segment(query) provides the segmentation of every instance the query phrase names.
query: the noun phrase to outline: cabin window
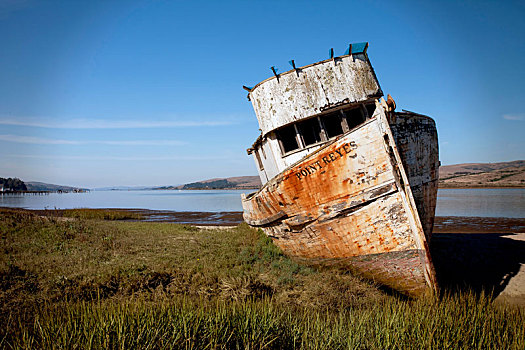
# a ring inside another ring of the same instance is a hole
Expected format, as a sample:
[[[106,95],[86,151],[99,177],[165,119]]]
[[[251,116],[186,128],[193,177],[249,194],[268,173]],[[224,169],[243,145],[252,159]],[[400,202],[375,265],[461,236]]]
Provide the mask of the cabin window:
[[[319,122],[317,118],[312,118],[302,122],[298,124],[299,130],[305,145],[306,146],[321,142],[322,138],[321,133],[321,128]]]
[[[375,103],[371,104],[367,104],[366,107],[366,108],[368,115],[369,119],[370,118],[372,117],[374,112],[376,108],[376,107]]]
[[[296,129],[294,125],[290,125],[279,130],[277,134],[278,134],[278,138],[280,142],[283,153],[286,153],[298,149],[299,145],[297,141],[297,134]]]
[[[343,110],[341,109],[334,112],[305,120],[279,129],[276,133],[281,149],[283,155],[290,152],[323,142],[348,132],[365,122],[366,118],[372,116],[376,107],[374,103],[355,106],[352,108]],[[260,149],[265,159],[264,149]]]
[[[264,168],[259,152],[260,152],[260,149],[256,149],[255,152],[255,154],[259,168],[262,171]]]
[[[341,118],[339,112],[335,112],[337,113],[333,113],[323,116],[321,116],[321,121],[322,123],[327,136],[329,139],[340,135],[343,134],[343,130],[341,122]]]
[[[360,107],[351,109],[344,111],[345,117],[348,127],[350,130],[354,128],[364,122],[365,118],[363,113]]]

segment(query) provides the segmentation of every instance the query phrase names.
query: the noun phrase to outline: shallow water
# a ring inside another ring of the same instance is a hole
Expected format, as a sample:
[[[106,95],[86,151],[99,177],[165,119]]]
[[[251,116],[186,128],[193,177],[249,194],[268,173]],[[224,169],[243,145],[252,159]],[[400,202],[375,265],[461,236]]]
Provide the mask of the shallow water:
[[[204,190],[200,191],[182,190],[158,190],[154,191],[94,191],[87,193],[53,193],[42,195],[25,194],[7,195],[0,195],[0,206],[9,207],[18,207],[30,209],[42,209],[97,208],[138,208],[154,210],[187,211],[216,212],[242,211],[240,197],[241,193],[250,193],[252,190]],[[440,189],[438,193],[438,200],[436,212],[436,216],[461,216],[525,218],[525,189]]]
[[[41,195],[26,194],[6,195],[0,196],[0,206],[9,207],[19,207],[29,209],[53,209],[90,208],[136,208],[156,210],[220,212],[229,211],[242,211],[240,197],[241,193],[251,192],[247,190],[149,190],[147,191],[93,191],[86,193],[53,193]]]
[[[438,198],[436,212],[436,216],[464,216],[487,217],[498,217],[525,218],[525,189],[505,188],[507,189],[440,189],[438,192]]]

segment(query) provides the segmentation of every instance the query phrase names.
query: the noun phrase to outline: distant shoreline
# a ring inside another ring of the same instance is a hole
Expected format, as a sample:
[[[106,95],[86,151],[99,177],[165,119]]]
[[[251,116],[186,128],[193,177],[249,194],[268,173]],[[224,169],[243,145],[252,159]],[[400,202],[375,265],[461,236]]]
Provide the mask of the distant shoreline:
[[[58,193],[62,194],[73,193],[79,194],[77,193],[89,193],[90,191],[91,190],[68,191],[60,190],[56,191],[46,190],[28,190],[26,191],[0,191],[0,195],[21,194],[45,194]]]

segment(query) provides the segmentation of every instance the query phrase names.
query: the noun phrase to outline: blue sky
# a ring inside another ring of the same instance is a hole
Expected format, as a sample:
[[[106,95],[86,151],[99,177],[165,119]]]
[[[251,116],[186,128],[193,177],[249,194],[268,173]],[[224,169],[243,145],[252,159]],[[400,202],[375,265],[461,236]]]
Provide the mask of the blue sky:
[[[496,1],[437,2],[325,1],[45,1],[0,0],[0,176],[86,187],[121,185],[160,185],[177,184],[210,178],[256,174],[255,165],[245,151],[258,135],[258,124],[242,85],[252,86],[272,75],[269,67],[274,65],[282,71],[288,70],[288,60],[294,59],[297,65],[306,65],[326,58],[332,46],[337,54],[342,54],[350,42],[370,42],[368,53],[384,92],[393,95],[400,109],[407,109],[432,116],[437,121],[440,143],[440,158],[443,164],[508,161],[525,158],[525,116],[522,84],[525,80],[525,3]]]

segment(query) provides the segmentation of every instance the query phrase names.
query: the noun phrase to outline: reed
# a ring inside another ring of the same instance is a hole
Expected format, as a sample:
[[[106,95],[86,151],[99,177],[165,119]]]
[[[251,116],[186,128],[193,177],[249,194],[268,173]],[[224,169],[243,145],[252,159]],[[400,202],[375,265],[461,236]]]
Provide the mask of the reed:
[[[224,348],[277,349],[285,348],[322,349],[362,348],[367,349],[442,349],[523,349],[525,345],[525,310],[516,307],[494,304],[490,295],[467,292],[444,293],[440,297],[409,300],[386,294],[372,284],[339,270],[320,270],[297,264],[286,257],[260,232],[243,225],[227,230],[200,230],[194,227],[174,224],[72,219],[43,218],[29,213],[2,210],[0,214],[0,231],[3,252],[0,256],[0,348],[155,348],[220,349]]]
[[[193,300],[182,297],[159,301],[146,300],[142,298],[126,300],[102,300],[45,304],[33,313],[32,322],[26,323],[19,318],[12,317],[6,329],[2,344],[18,348],[110,348],[114,349],[137,348],[192,348],[309,349],[386,349],[523,349],[525,336],[523,328],[524,315],[523,310],[493,306],[488,298],[467,293],[434,300],[403,301],[394,298],[363,308],[353,308],[330,312],[324,310],[295,307],[290,308],[269,298],[240,302]]]

